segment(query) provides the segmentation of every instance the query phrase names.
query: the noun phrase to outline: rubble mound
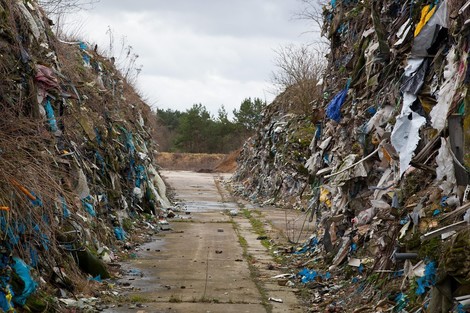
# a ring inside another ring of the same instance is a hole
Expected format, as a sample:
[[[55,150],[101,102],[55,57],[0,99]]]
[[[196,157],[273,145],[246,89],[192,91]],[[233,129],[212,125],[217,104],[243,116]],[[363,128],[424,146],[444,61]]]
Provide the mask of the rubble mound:
[[[263,114],[262,120],[256,134],[246,141],[237,160],[237,167],[232,179],[234,183],[234,192],[257,203],[266,204],[276,204],[299,209],[308,197],[309,176],[305,165],[309,152],[309,147],[311,140],[311,135],[315,130],[311,117],[299,112],[296,107],[290,105],[292,98],[293,90],[287,90],[277,97],[267,108]]]
[[[65,303],[44,295],[58,291],[62,298],[72,297],[89,283],[87,276],[99,280],[110,276],[106,262],[112,262],[123,241],[130,236],[134,221],[146,217],[148,223],[163,208],[171,206],[165,194],[165,187],[153,163],[155,119],[149,107],[126,81],[110,59],[100,56],[96,47],[90,47],[84,42],[64,42],[55,37],[50,28],[49,21],[34,1],[0,0],[0,109],[2,120],[0,133],[0,311],[21,310],[40,312],[65,311],[61,306]]]
[[[306,297],[312,311],[333,312],[421,312],[465,312],[470,306],[469,256],[468,252],[470,212],[469,191],[469,106],[468,87],[470,80],[469,60],[470,2],[461,0],[419,1],[341,1],[330,1],[323,8],[323,33],[329,40],[328,69],[323,78],[323,99],[313,102],[309,141],[294,143],[287,138],[302,126],[296,115],[285,115],[275,102],[269,106],[260,133],[244,146],[235,179],[242,184],[239,192],[253,200],[272,198],[279,204],[298,203],[318,227],[308,242],[290,258],[306,267],[296,275],[309,291]],[[301,168],[297,157],[306,159]]]

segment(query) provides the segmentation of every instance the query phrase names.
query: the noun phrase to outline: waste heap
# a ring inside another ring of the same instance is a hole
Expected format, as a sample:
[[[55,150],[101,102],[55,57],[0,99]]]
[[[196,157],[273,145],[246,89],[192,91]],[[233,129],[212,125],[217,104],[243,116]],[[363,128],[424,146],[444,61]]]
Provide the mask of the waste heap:
[[[296,88],[290,88],[277,97],[265,110],[255,136],[250,137],[245,143],[237,160],[237,168],[232,178],[234,192],[254,202],[261,204],[279,204],[283,206],[297,209],[301,208],[310,194],[309,175],[305,165],[309,152],[309,147],[312,133],[315,129],[309,116],[304,115],[297,105],[290,105],[291,101],[295,96]]]
[[[51,30],[49,21],[34,1],[0,0],[0,110],[1,114],[0,145],[0,311],[8,312],[23,308],[30,311],[60,311],[59,304],[43,293],[61,289],[61,297],[69,297],[89,275],[97,279],[110,277],[104,261],[112,262],[117,240],[125,240],[133,219],[158,215],[159,210],[171,206],[165,195],[165,187],[153,163],[155,119],[149,108],[113,65],[112,61],[101,56],[82,42],[63,42],[56,38]]]
[[[323,90],[325,99],[312,107],[313,112],[326,112],[314,124],[308,159],[305,165],[310,177],[299,179],[298,185],[309,181],[310,187],[303,195],[311,195],[307,207],[309,218],[319,226],[311,238],[292,258],[307,266],[298,275],[303,283],[312,287],[308,302],[326,306],[329,312],[347,311],[376,312],[393,310],[397,312],[466,312],[470,306],[470,212],[468,171],[470,167],[469,96],[470,1],[458,0],[422,1],[359,1],[333,0],[323,7],[324,22],[323,32],[330,42],[327,72],[324,76]],[[242,153],[258,157],[269,154],[269,146],[251,145]],[[266,181],[275,178],[259,177],[257,188],[248,184],[250,190],[264,190]],[[276,166],[271,159],[260,158],[258,167],[271,168]],[[241,170],[257,161],[242,159]],[[291,169],[287,166],[286,175],[293,176]],[[294,130],[284,127],[283,132],[288,133]],[[285,125],[293,125],[286,116]],[[252,142],[260,142],[262,138],[256,137]]]

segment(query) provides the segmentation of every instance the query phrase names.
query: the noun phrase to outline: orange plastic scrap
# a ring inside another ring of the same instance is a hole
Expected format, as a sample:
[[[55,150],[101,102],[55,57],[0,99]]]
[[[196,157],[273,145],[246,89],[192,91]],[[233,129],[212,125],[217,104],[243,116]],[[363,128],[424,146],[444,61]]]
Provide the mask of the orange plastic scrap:
[[[0,206],[0,211],[10,211],[10,208],[7,206]]]
[[[424,6],[421,12],[421,15],[419,23],[416,25],[414,34],[415,38],[421,31],[424,26],[429,20],[433,15],[436,10],[437,6],[435,4],[431,9],[431,5],[427,5],[425,6]]]
[[[26,187],[22,186],[19,182],[12,178],[11,180],[10,178],[10,183],[23,193],[32,201],[38,200],[37,199],[37,197],[32,194]]]
[[[382,148],[383,156],[386,158],[389,163],[391,162],[392,158],[388,151],[383,147]]]

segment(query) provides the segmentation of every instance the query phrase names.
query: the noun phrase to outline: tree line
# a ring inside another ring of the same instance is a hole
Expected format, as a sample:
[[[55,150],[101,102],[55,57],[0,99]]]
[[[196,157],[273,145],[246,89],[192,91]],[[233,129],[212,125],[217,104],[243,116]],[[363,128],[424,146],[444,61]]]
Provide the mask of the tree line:
[[[206,153],[228,153],[241,147],[244,141],[255,132],[257,126],[261,120],[262,112],[266,105],[266,102],[258,98],[247,98],[241,102],[239,109],[232,110],[233,115],[233,119],[229,119],[227,110],[222,106],[219,108],[217,116],[212,116],[204,105],[200,104],[195,104],[190,108],[183,112],[178,110],[166,109],[157,109],[156,114],[159,125],[160,138],[157,138],[160,146],[160,151],[165,152]]]

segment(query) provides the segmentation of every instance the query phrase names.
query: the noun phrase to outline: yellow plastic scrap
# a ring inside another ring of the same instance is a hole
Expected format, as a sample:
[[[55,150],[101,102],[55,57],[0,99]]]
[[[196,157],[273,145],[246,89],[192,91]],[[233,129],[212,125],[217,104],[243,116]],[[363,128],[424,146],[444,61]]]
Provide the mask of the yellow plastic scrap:
[[[7,312],[11,313],[15,313],[16,312],[14,308],[11,303],[12,301],[13,296],[12,294],[9,286],[8,285],[6,289],[7,293],[5,296],[5,297],[7,301],[7,305],[8,303],[9,308]]]
[[[320,192],[320,196],[319,198],[320,202],[324,203],[327,207],[331,207],[331,201],[329,197],[330,193],[328,189],[321,187]]]
[[[420,96],[418,97],[422,105],[425,112],[429,114],[436,103],[435,100],[430,97],[422,96]]]
[[[436,10],[437,6],[435,4],[431,9],[431,5],[427,5],[425,6],[424,6],[421,12],[421,17],[419,22],[416,26],[414,34],[415,38],[419,34],[424,26],[429,20],[433,15]]]

